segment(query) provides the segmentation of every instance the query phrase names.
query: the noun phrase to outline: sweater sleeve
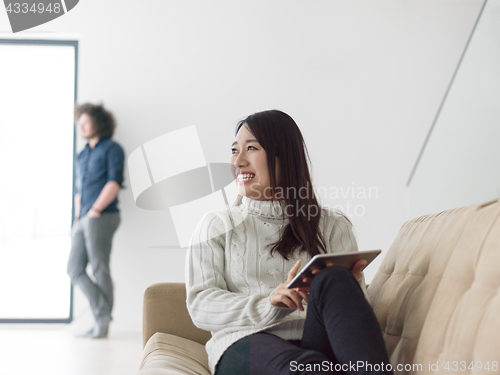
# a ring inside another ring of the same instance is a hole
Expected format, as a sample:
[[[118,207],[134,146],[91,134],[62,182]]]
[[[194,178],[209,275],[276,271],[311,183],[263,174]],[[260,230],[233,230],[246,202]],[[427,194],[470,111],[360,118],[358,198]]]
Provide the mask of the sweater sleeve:
[[[357,242],[352,229],[352,225],[344,215],[338,213],[334,213],[333,216],[334,218],[332,230],[329,237],[330,251],[335,253],[339,253],[359,251],[358,247]],[[364,276],[363,272],[361,277],[358,281],[363,292],[368,301],[368,298]]]
[[[242,293],[236,293],[229,291],[224,277],[225,260],[226,232],[230,230],[221,218],[215,213],[209,213],[203,217],[193,235],[187,250],[186,269],[186,281],[187,307],[194,324],[199,328],[212,332],[216,332],[228,327],[240,327],[263,328],[281,319],[292,312],[292,309],[277,307],[271,304],[267,295],[262,294],[246,295]]]

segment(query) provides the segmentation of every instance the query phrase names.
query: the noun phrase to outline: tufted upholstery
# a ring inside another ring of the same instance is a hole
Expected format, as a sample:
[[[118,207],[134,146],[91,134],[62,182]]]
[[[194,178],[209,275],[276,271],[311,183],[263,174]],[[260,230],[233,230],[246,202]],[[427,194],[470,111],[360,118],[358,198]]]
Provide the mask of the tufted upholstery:
[[[482,204],[460,208],[414,219],[404,224],[386,255],[368,290],[369,296],[384,333],[384,338],[393,366],[400,364],[422,364],[421,368],[396,373],[420,374],[424,373],[435,374],[435,367],[429,370],[429,364],[439,364],[439,373],[449,373],[444,368],[447,361],[453,361],[464,362],[469,366],[472,361],[485,363],[500,360],[500,203],[496,200]],[[467,369],[460,374],[472,373]]]

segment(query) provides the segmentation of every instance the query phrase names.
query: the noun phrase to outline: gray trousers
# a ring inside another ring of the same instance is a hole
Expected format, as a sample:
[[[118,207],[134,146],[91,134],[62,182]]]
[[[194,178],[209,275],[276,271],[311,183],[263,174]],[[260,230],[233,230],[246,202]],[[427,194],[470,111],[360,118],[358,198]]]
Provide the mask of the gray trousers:
[[[90,302],[91,309],[96,320],[104,320],[111,319],[111,313],[113,306],[113,287],[110,272],[110,256],[112,245],[112,239],[113,235],[120,223],[120,212],[103,212],[99,218],[92,218],[85,215],[79,221],[73,228],[71,249],[68,262],[67,272],[71,279],[72,284],[78,286]],[[85,270],[89,261],[92,267],[94,282],[89,276]]]

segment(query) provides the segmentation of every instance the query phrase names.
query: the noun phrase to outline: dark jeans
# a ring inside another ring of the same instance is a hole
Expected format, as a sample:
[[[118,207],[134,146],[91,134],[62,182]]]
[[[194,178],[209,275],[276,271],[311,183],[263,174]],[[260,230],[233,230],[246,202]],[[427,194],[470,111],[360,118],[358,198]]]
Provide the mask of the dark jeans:
[[[302,340],[288,341],[264,332],[251,335],[238,340],[225,351],[217,366],[216,375],[251,374],[332,374],[393,374],[379,324],[371,307],[365,297],[359,284],[349,270],[340,266],[332,266],[323,270],[314,278],[310,289],[307,313]]]

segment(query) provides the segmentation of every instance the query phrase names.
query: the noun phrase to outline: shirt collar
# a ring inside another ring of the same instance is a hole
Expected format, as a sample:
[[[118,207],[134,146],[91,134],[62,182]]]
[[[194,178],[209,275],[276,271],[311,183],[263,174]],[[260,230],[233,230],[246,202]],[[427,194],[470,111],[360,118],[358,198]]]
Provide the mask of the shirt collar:
[[[109,139],[110,138],[100,138],[96,144],[95,143],[94,149],[100,144],[104,143],[105,141]],[[87,143],[86,148],[90,149],[89,143]]]
[[[271,218],[282,219],[286,218],[284,211],[284,207],[285,203],[284,200],[273,200],[275,201],[267,200],[269,201],[251,199],[243,195],[241,205],[243,206],[251,213],[264,216],[264,217]]]

